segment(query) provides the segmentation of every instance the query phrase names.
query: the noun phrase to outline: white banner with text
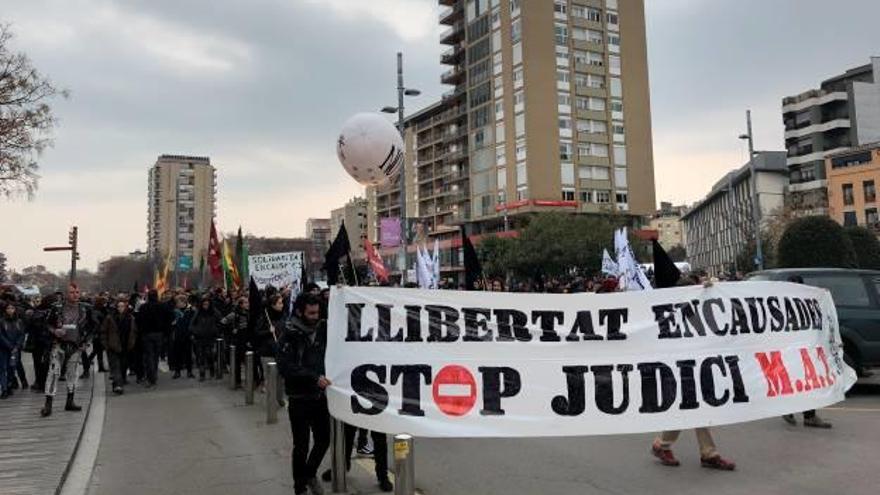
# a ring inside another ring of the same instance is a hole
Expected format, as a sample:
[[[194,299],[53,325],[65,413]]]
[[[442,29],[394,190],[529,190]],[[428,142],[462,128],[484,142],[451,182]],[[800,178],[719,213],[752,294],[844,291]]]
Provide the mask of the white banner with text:
[[[270,285],[279,289],[285,287],[296,287],[300,284],[303,262],[303,252],[285,252],[248,256],[248,266],[249,274],[254,280],[259,289],[263,289]]]
[[[828,406],[844,399],[844,393],[856,380],[854,371],[844,364],[836,312],[829,291],[801,285],[776,282],[739,282],[638,292],[607,294],[537,294],[347,287],[331,289],[326,366],[332,385],[327,392],[331,414],[349,424],[377,431],[429,437],[530,437],[639,433],[744,422]]]

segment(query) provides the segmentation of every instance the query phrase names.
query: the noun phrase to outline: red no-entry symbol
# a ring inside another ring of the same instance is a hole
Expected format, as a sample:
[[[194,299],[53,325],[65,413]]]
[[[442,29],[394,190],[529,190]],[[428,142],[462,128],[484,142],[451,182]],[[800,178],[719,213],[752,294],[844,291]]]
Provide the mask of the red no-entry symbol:
[[[439,409],[444,413],[451,416],[462,416],[468,413],[473,407],[476,401],[476,382],[474,377],[466,368],[456,365],[450,365],[441,369],[435,377],[432,388],[433,399]]]

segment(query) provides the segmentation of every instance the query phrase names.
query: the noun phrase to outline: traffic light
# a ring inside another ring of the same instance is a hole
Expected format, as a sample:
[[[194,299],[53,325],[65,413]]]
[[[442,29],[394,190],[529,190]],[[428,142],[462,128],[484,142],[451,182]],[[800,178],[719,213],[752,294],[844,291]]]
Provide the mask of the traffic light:
[[[74,226],[69,232],[69,245],[74,246],[77,244],[78,231],[78,227]]]

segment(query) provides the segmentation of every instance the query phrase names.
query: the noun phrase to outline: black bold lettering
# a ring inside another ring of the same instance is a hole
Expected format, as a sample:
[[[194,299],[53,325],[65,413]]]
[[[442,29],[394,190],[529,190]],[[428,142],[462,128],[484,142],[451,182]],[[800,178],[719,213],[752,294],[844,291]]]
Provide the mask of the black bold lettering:
[[[402,403],[401,408],[397,411],[401,415],[424,417],[425,413],[421,408],[420,403],[422,381],[419,379],[424,376],[424,382],[427,386],[432,383],[431,368],[428,364],[419,364],[417,365],[395,365],[391,366],[390,381],[392,385],[397,384],[399,378],[402,376]]]
[[[675,363],[679,370],[680,379],[682,394],[681,402],[679,408],[683,410],[696,409],[700,406],[696,395],[696,383],[694,369],[697,366],[695,360],[680,360]]]
[[[403,341],[403,331],[402,327],[393,337],[391,334],[391,313],[392,305],[380,304],[376,305],[379,323],[376,338],[376,342],[399,342]]]
[[[579,331],[582,335],[581,339],[585,341],[603,340],[603,336],[595,334],[593,326],[592,316],[590,311],[578,311],[577,313],[576,320],[569,334],[566,338],[566,341],[579,341],[578,333]]]
[[[751,332],[745,309],[742,303],[739,299],[730,299],[732,314],[730,335],[733,335],[747,333]]]
[[[614,308],[610,309],[599,309],[599,325],[606,325],[606,340],[624,340],[628,337],[621,330],[622,325],[628,321],[628,308]]]
[[[521,389],[521,378],[518,371],[509,367],[479,367],[478,370],[482,374],[483,388],[483,408],[480,412],[481,415],[504,415],[505,411],[501,407],[501,399],[512,397],[518,394]]]
[[[676,323],[675,314],[672,304],[654,305],[652,309],[659,331],[659,339],[681,338],[681,331]]]
[[[731,373],[731,377],[733,384],[733,403],[740,403],[749,402],[749,398],[745,390],[742,374],[739,365],[739,357],[735,355],[724,356],[724,359]]]
[[[532,337],[527,326],[528,318],[526,314],[520,311],[512,309],[497,309],[493,311],[497,321],[498,332],[497,341],[511,341],[515,340],[525,342],[531,341]]]
[[[721,398],[717,397],[716,393],[714,377],[712,367],[717,366],[720,370],[723,377],[727,376],[725,362],[721,356],[706,358],[701,364],[700,379],[702,395],[704,402],[714,407],[718,407],[724,404],[729,400],[730,394],[726,388]]]
[[[767,304],[772,320],[770,327],[770,332],[780,332],[784,327],[785,322],[784,313],[782,312],[779,300],[776,296],[767,297]]]
[[[786,297],[787,298],[783,298],[785,310],[786,323],[785,327],[785,331],[798,331],[799,329],[797,317],[796,312],[792,303],[791,299]]]
[[[436,305],[426,305],[425,309],[428,314],[428,323],[429,321],[427,342],[454,342],[458,340],[460,335],[460,329],[457,323],[459,316],[458,311],[454,308],[446,306]],[[447,330],[444,334],[444,328]]]
[[[563,324],[564,317],[564,313],[560,311],[546,311],[538,310],[532,312],[532,323],[536,323],[540,321],[540,327],[543,331],[539,341],[546,342],[558,342],[562,340],[557,333],[555,329],[556,324]]]
[[[468,342],[487,342],[492,340],[492,332],[488,326],[488,322],[491,318],[491,310],[487,308],[461,308],[465,323],[465,333],[462,340]]]
[[[594,375],[595,391],[595,402],[598,409],[606,414],[619,415],[626,411],[629,405],[630,398],[629,389],[629,372],[633,371],[633,366],[629,364],[621,364],[616,367],[622,378],[622,396],[620,406],[614,406],[614,391],[612,374],[614,367],[610,365],[602,365],[592,366],[591,369]]]
[[[382,384],[386,379],[386,367],[381,365],[371,364],[366,364],[355,367],[352,371],[350,377],[351,386],[356,395],[353,395],[350,400],[352,414],[376,415],[382,413],[387,407],[389,399],[388,393]],[[358,396],[363,398],[370,402],[369,406],[362,405],[358,398]],[[371,372],[376,375],[377,381],[374,381],[366,376]]]
[[[413,305],[407,305],[405,308],[407,312],[407,323],[406,342],[421,342],[423,341],[421,333],[421,306]]]
[[[752,331],[758,334],[762,333],[766,330],[767,324],[767,311],[764,305],[764,298],[759,298],[750,297],[744,299],[749,308],[749,313],[751,321]]]
[[[705,326],[699,312],[700,300],[695,299],[690,303],[680,303],[676,304],[676,309],[680,310],[682,317],[683,333],[685,337],[689,338],[693,337],[691,330],[691,326],[698,335],[702,337],[706,336],[706,331]]]
[[[551,402],[552,409],[557,415],[568,416],[576,416],[582,414],[585,409],[585,374],[589,372],[588,366],[564,366],[562,370],[566,377],[568,396],[559,395],[553,398]]]
[[[639,410],[640,413],[656,413],[663,412],[669,409],[675,401],[677,394],[677,385],[673,370],[668,366],[660,362],[649,362],[645,363],[639,363],[638,367],[641,377],[642,404]],[[660,395],[658,398],[658,384],[660,388]]]
[[[361,334],[362,320],[362,311],[366,304],[360,303],[346,303],[348,318],[347,332],[346,339],[347,342],[368,342],[372,341],[372,329],[368,330],[366,334]]]
[[[725,308],[723,302],[720,298],[714,298],[705,300],[702,310],[707,326],[715,335],[722,336],[726,335],[729,330],[729,324],[725,323],[723,328],[719,327],[713,310],[713,306],[718,307],[724,316]]]

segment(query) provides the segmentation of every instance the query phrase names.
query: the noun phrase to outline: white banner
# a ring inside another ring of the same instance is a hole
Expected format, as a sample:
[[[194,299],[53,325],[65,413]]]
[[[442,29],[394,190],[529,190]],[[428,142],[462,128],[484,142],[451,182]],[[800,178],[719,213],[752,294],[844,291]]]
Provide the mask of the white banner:
[[[248,267],[250,275],[261,290],[270,285],[276,288],[289,287],[297,288],[300,283],[303,261],[303,252],[285,252],[269,254],[248,256]]]
[[[842,400],[847,389],[855,382],[855,373],[844,364],[835,310],[829,292],[793,283],[741,282],[627,293],[557,295],[346,287],[331,289],[326,366],[333,385],[328,392],[331,414],[347,423],[372,430],[429,437],[531,437],[639,433],[743,422],[828,406]]]

